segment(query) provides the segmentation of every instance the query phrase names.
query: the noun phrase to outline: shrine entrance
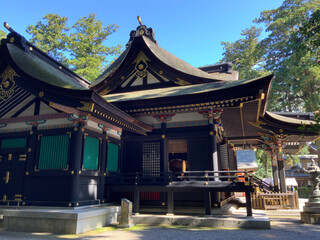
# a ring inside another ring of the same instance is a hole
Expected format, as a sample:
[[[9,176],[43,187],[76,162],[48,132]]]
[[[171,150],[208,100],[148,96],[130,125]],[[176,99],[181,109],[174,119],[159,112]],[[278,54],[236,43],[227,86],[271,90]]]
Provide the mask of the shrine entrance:
[[[188,170],[188,143],[186,139],[176,139],[172,140],[168,140],[168,156],[169,164],[168,164],[170,173],[171,172],[183,172]]]

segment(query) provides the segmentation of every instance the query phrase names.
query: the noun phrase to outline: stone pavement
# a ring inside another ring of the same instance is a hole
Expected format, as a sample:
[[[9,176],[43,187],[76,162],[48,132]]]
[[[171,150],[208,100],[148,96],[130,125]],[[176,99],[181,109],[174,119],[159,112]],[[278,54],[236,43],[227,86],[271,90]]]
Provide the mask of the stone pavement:
[[[264,230],[240,229],[220,229],[198,228],[190,228],[177,226],[173,227],[146,227],[140,226],[134,227],[129,230],[110,228],[102,229],[105,231],[96,231],[78,235],[58,235],[39,233],[25,233],[11,232],[0,230],[0,240],[32,240],[67,239],[90,240],[153,240],[167,240],[171,239],[178,240],[200,240],[204,239],[231,240],[239,240],[243,239],[262,240],[268,239],[281,240],[281,239],[288,240],[294,239],[296,240],[303,239],[305,240],[310,239],[315,240],[320,239],[320,225],[315,225],[303,224],[300,220],[300,215],[299,210],[282,210],[278,211],[270,210],[266,212],[271,221],[271,229]]]
[[[310,239],[315,240],[320,238],[320,225],[314,225],[302,224],[299,218],[292,217],[288,218],[271,218],[272,222],[270,230],[248,230],[230,229],[226,230],[218,229],[205,229],[195,228],[191,229],[183,227],[134,227],[133,230],[113,229],[103,232],[78,235],[60,235],[28,233],[23,233],[0,231],[0,240],[33,240],[64,239],[99,240],[111,240],[115,239],[120,240],[170,240],[168,239],[183,240],[218,239],[224,240],[251,239],[257,240],[268,239]]]

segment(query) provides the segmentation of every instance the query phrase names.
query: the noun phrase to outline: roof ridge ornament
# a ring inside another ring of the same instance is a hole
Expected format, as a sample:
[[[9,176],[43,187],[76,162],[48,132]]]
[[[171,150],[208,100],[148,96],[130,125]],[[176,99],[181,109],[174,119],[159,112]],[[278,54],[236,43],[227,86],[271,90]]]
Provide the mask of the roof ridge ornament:
[[[137,16],[137,19],[141,27],[142,26],[144,25],[142,24],[140,16]]]
[[[148,37],[151,40],[156,44],[157,44],[157,41],[155,39],[155,34],[152,28],[147,28],[147,26],[142,24],[142,22],[140,16],[137,16],[137,20],[138,20],[140,26],[137,27],[136,30],[131,31],[130,34],[130,38],[127,44],[126,43],[126,48],[132,42],[134,38],[144,36]]]

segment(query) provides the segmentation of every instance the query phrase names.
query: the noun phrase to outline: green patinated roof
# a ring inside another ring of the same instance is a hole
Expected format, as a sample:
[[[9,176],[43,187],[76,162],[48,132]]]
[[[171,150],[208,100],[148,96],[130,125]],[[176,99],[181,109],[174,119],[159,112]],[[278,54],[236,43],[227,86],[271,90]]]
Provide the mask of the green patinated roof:
[[[167,97],[181,96],[186,95],[197,94],[215,91],[239,86],[254,82],[262,78],[256,78],[256,79],[236,81],[219,82],[215,82],[200,84],[183,86],[171,87],[163,89],[157,89],[147,90],[132,92],[115,94],[111,94],[103,96],[107,101],[112,102],[132,101],[135,100],[151,99]],[[274,75],[265,76],[270,78]]]
[[[52,85],[64,88],[70,89],[83,90],[87,90],[88,88],[78,82],[73,78],[70,77],[64,73],[58,68],[55,67],[36,56],[30,52],[24,51],[15,45],[13,44],[7,44],[10,55],[19,68],[32,77]]]

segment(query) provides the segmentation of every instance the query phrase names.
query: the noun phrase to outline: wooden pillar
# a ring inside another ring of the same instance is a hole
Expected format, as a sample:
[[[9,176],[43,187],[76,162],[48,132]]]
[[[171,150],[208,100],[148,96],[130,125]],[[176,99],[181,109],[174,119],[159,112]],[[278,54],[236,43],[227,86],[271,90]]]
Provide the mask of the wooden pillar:
[[[30,172],[34,171],[34,167],[36,163],[36,152],[38,144],[38,133],[37,126],[33,126],[30,132],[28,133],[30,133],[29,142],[28,140],[27,160],[25,168],[25,175],[23,193],[23,199],[24,197],[27,201],[30,198],[31,190],[32,187],[30,183]]]
[[[279,146],[278,151],[277,158],[278,170],[279,178],[280,192],[285,193],[287,192],[286,188],[285,177],[285,173],[284,162],[282,156],[282,150]]]
[[[70,192],[69,199],[71,206],[75,206],[79,199],[79,191],[80,177],[81,171],[82,153],[83,133],[82,129],[83,127],[81,123],[79,123],[77,127],[75,127],[71,137],[70,158],[69,162],[70,164],[71,177],[70,186]]]
[[[27,160],[25,168],[25,174],[23,192],[23,199],[27,199],[26,200],[30,199],[32,184],[31,186],[30,172],[35,171],[35,165],[39,159],[35,159],[37,158],[37,151],[39,142],[38,133],[38,124],[37,124],[33,126],[32,127],[29,133],[30,137],[28,141],[27,156]],[[34,116],[35,116],[39,115],[40,111],[40,105],[41,103],[39,98],[35,98]]]
[[[172,191],[168,191],[167,194],[167,215],[172,215],[174,211],[174,192]]]
[[[246,204],[247,212],[247,216],[252,216],[252,207],[251,196],[251,192],[247,190],[246,192],[245,190]]]
[[[205,211],[205,215],[211,215],[211,192],[206,190],[204,190],[204,195]]]
[[[210,153],[209,162],[210,160],[209,165],[211,171],[218,171],[218,157],[217,150],[216,135],[215,126],[212,119],[209,122],[209,155]],[[212,195],[212,199],[214,203],[219,203],[220,201],[220,192],[213,192]],[[218,176],[217,172],[213,174],[216,176]],[[216,181],[219,179],[217,178],[213,179]],[[211,199],[211,194],[210,196],[210,201]]]
[[[135,187],[134,190],[134,200],[133,209],[133,213],[137,214],[139,213],[140,205],[140,192],[139,187]]]
[[[278,173],[277,156],[277,152],[274,150],[272,150],[272,157],[271,155],[272,161],[272,165],[273,181],[273,185],[276,192],[280,191],[279,190],[279,182]]]
[[[215,125],[213,124],[209,124],[209,146],[210,162],[209,164],[210,170],[217,171],[219,170],[218,165],[218,158],[217,149],[216,136]],[[215,174],[215,176],[218,176],[218,174]],[[217,180],[216,178],[215,180]]]
[[[106,200],[105,191],[105,187],[106,189],[105,182],[105,174],[107,158],[107,140],[106,133],[107,132],[103,131],[103,135],[104,137],[102,138],[101,147],[100,166],[100,177],[99,192],[99,196],[98,198],[100,199],[101,203],[104,203],[105,198]]]
[[[165,179],[167,179],[168,165],[168,152],[167,145],[166,132],[166,128],[167,124],[165,120],[164,122],[161,123],[161,128],[162,132],[161,139],[161,146],[162,152],[161,150],[162,162],[162,172],[164,172],[165,176],[164,175]]]

